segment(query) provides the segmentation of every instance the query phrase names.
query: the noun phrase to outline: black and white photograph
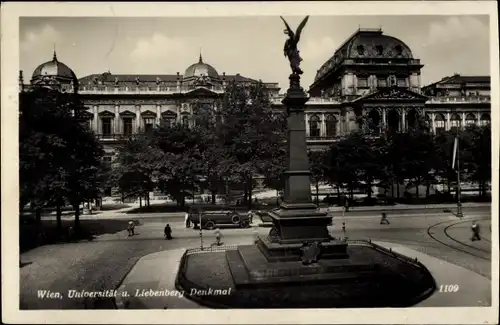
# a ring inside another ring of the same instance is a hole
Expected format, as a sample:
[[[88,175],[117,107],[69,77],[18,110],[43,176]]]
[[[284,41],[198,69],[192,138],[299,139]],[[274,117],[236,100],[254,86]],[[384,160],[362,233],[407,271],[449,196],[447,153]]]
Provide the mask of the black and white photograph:
[[[7,3],[2,9],[2,255],[2,298],[6,322],[125,323],[344,323],[495,324],[498,320],[498,108],[498,16],[495,2],[356,2],[236,3]]]

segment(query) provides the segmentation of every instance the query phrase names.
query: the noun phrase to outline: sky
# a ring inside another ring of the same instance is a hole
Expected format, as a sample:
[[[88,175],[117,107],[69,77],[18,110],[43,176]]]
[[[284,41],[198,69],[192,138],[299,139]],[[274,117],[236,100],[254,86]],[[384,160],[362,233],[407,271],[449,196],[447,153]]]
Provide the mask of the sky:
[[[69,66],[79,78],[91,74],[109,71],[116,74],[170,74],[183,73],[190,64],[197,62],[201,50],[204,62],[213,66],[219,73],[234,74],[239,73],[244,76],[269,82],[278,82],[284,92],[287,86],[290,69],[283,52],[283,45],[286,38],[283,21],[277,16],[252,16],[248,17],[172,17],[151,18],[65,17],[21,17],[20,22],[20,70],[23,70],[26,83],[38,64],[51,60],[54,46],[59,60]],[[456,73],[467,75],[490,75],[489,26],[489,16],[401,16],[311,16],[301,36],[299,47],[303,60],[301,67],[304,71],[301,85],[307,89],[314,79],[317,69],[330,58],[338,47],[359,28],[382,28],[385,34],[398,38],[408,45],[416,58],[420,59],[424,67],[421,71],[422,86]],[[294,31],[303,17],[286,17],[288,22]]]

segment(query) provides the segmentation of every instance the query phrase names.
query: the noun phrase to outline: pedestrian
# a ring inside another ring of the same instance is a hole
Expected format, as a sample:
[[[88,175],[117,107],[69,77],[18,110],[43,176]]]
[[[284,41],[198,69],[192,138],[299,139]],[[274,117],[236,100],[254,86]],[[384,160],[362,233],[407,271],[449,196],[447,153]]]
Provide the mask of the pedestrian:
[[[171,240],[172,238],[171,234],[172,232],[171,228],[169,224],[166,224],[165,228],[164,229],[164,233],[165,237],[167,240]]]
[[[472,232],[473,234],[471,240],[473,241],[477,240],[481,240],[480,233],[480,228],[479,224],[476,223],[476,221],[473,221],[472,226]]]
[[[350,204],[349,200],[346,196],[345,198],[344,203],[345,212],[349,212],[349,208]]]
[[[387,218],[387,215],[385,211],[384,210],[381,214],[381,217],[380,224],[390,224],[390,223]]]
[[[133,236],[134,234],[134,230],[135,226],[133,221],[129,221],[128,226],[128,234],[129,236]]]
[[[191,223],[190,220],[190,216],[188,212],[186,212],[185,215],[185,224],[186,228],[190,228],[191,225],[189,224]]]
[[[248,213],[247,213],[250,224],[254,223],[253,222],[253,214],[251,210],[249,210]]]
[[[215,233],[216,241],[216,245],[219,246],[222,244],[221,241],[222,234],[221,233],[219,228],[216,228]]]

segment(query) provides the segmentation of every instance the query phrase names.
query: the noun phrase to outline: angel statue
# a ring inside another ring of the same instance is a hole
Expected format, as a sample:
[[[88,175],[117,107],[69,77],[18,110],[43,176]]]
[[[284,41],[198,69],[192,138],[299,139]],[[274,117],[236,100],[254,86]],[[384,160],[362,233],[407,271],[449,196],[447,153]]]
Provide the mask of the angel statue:
[[[302,74],[304,72],[300,68],[300,63],[302,59],[299,54],[299,51],[297,47],[298,43],[300,39],[300,35],[302,31],[308,20],[309,16],[305,17],[298,27],[296,32],[294,33],[283,17],[279,16],[285,24],[286,28],[283,32],[289,37],[286,41],[284,47],[284,55],[288,58],[290,62],[290,66],[293,74],[298,75]]]

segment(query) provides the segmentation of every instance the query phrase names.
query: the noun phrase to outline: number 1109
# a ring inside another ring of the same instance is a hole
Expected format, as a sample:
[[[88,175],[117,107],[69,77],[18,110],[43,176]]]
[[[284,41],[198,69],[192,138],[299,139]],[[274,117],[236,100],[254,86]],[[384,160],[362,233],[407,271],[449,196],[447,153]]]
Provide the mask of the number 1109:
[[[455,284],[453,285],[440,285],[439,290],[439,292],[457,292],[459,289],[459,285]]]

